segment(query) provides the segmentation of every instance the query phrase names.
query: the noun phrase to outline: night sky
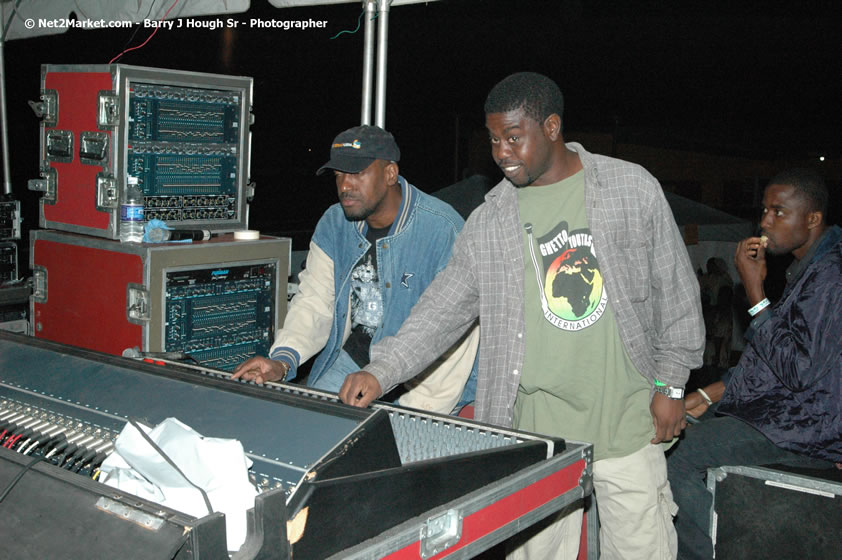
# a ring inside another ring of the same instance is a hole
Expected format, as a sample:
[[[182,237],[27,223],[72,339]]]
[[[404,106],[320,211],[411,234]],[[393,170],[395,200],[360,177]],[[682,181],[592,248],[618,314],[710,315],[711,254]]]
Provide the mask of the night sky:
[[[402,150],[401,173],[428,193],[455,182],[467,163],[468,139],[483,129],[483,99],[492,85],[513,71],[530,70],[547,74],[558,82],[566,96],[565,130],[612,133],[658,145],[765,159],[824,155],[837,170],[842,156],[842,49],[838,32],[842,19],[837,3],[830,0],[781,3],[752,0],[693,2],[590,0],[448,0],[391,8],[386,127],[394,133]],[[126,54],[119,62],[133,65],[250,76],[254,78],[251,175],[258,188],[251,209],[251,228],[283,234],[312,229],[324,209],[336,199],[332,179],[313,175],[326,159],[330,142],[337,132],[360,122],[362,32],[335,34],[356,28],[362,3],[277,10],[264,0],[253,0],[248,13],[219,15],[221,19],[328,20],[326,29],[288,30],[274,29],[160,30],[145,47]],[[137,28],[129,30],[70,30],[62,35],[9,41],[5,46],[12,174],[15,196],[23,201],[23,216],[31,227],[38,222],[36,199],[26,188],[26,181],[38,174],[38,121],[25,102],[39,98],[41,64],[105,64],[127,46],[140,45],[153,30]]]

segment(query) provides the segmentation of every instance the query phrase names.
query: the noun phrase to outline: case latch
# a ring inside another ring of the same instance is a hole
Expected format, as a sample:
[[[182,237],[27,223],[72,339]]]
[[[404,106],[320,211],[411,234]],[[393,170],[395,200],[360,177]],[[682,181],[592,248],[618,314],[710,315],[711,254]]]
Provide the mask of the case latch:
[[[56,188],[57,182],[55,169],[51,167],[42,167],[40,173],[40,179],[30,179],[28,182],[28,189],[30,190],[44,193],[41,199],[53,204],[56,199]]]
[[[119,194],[119,190],[116,179],[112,176],[102,173],[98,173],[96,180],[96,201],[97,209],[101,210],[114,209],[118,208]]]
[[[127,286],[127,304],[126,308],[127,318],[130,323],[143,325],[150,320],[149,292],[144,286],[130,283]]]
[[[97,125],[101,128],[111,128],[118,125],[119,117],[119,97],[112,91],[99,91],[98,96]]]
[[[28,101],[28,103],[37,117],[42,120],[44,127],[52,127],[56,125],[57,121],[58,99],[57,90],[47,89],[42,91],[39,102]]]
[[[48,288],[47,281],[47,270],[44,266],[34,265],[32,268],[32,290],[31,297],[34,303],[47,303]]]
[[[424,526],[422,526],[420,536],[420,549],[422,559],[426,559],[436,555],[457,543],[461,539],[463,517],[457,509],[451,509],[439,516],[428,518]]]

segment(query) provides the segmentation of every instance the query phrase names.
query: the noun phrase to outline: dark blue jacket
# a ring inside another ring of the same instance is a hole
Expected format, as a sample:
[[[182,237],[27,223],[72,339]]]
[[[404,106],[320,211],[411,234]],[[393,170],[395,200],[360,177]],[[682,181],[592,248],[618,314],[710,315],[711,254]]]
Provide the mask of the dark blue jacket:
[[[838,462],[842,460],[842,230],[835,225],[826,231],[802,273],[788,282],[780,301],[753,321],[746,334],[748,344],[737,366],[731,370],[726,389],[718,411],[738,418],[754,426],[779,447],[812,457]]]

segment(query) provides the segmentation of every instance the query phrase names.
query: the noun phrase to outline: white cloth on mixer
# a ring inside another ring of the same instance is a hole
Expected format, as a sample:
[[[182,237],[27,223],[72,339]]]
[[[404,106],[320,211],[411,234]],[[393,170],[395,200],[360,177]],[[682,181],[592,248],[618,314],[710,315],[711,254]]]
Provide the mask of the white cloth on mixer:
[[[168,418],[153,428],[138,424],[191,482],[205,491],[214,511],[223,512],[226,517],[227,543],[229,551],[237,551],[245,540],[247,530],[246,511],[253,506],[257,490],[249,481],[248,472],[251,462],[245,455],[242,445],[239,440],[205,437],[174,418]],[[196,517],[202,517],[210,513],[200,491],[189,482],[153,448],[131,423],[127,423],[115,443],[115,451],[107,457],[100,468],[104,476],[100,480],[106,484],[137,496]]]

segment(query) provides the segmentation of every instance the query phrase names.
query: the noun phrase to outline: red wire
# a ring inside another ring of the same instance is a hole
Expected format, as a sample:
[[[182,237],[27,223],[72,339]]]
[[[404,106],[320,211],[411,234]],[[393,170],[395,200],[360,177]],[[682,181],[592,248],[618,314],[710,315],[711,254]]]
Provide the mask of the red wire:
[[[152,38],[156,34],[160,27],[156,27],[146,40],[141,44],[134,47],[128,48],[124,50],[109,61],[109,65],[115,61],[128,52],[139,49],[146,45]],[[170,12],[180,0],[175,0],[168,10],[167,10],[162,18],[158,21],[160,22],[166,19],[167,16]]]

